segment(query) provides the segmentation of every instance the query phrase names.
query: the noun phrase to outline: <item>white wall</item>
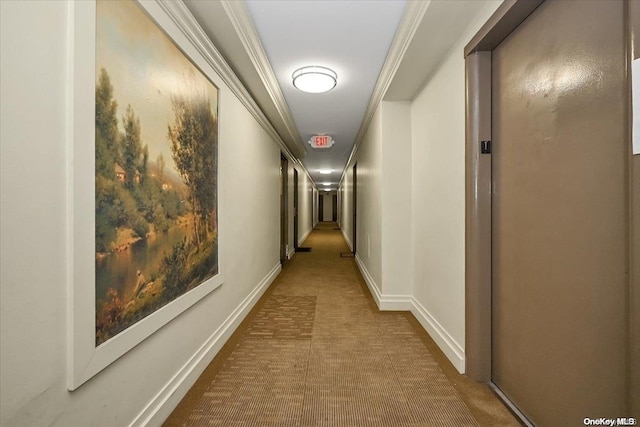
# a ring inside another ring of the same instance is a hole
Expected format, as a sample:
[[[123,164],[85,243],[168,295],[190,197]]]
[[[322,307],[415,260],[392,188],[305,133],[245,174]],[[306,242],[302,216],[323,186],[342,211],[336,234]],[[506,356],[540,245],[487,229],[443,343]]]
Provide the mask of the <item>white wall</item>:
[[[382,176],[381,185],[382,207],[382,297],[388,299],[392,296],[407,296],[411,294],[412,264],[411,248],[412,236],[412,221],[411,198],[412,184],[411,179],[412,163],[411,116],[410,103],[406,101],[399,101],[395,102],[383,101],[380,106],[382,114]],[[400,309],[400,306],[391,306],[387,305],[387,309]]]
[[[464,371],[465,315],[465,100],[465,69],[463,49],[466,44],[498,6],[500,2],[489,2],[451,50],[411,104],[412,142],[412,170],[413,260],[413,295],[417,303],[422,306],[430,323],[428,331],[459,370]]]
[[[343,200],[342,187],[341,189],[339,185],[337,192],[337,221],[338,227],[342,228],[342,220]]]
[[[410,310],[430,334],[459,371],[464,372],[464,300],[464,240],[465,92],[463,47],[502,2],[488,0],[485,7],[445,56],[435,72],[430,76],[413,101],[384,101],[379,106],[354,159],[348,168],[340,187],[342,196],[341,227],[349,244],[352,233],[352,190],[351,167],[354,161],[358,161],[357,249],[359,266],[380,308],[384,310]]]
[[[298,170],[298,208],[299,212],[298,219],[298,246],[303,246],[304,240],[308,237],[312,230],[314,225],[315,217],[313,217],[313,208],[314,186],[310,179],[302,169],[295,168]],[[293,199],[293,186],[290,192],[292,201]],[[291,176],[291,181],[293,184],[293,176]]]
[[[339,212],[340,220],[340,228],[350,250],[353,250],[353,208],[354,210],[353,201],[353,167],[351,164],[347,166],[346,171],[339,186],[341,198],[341,211]]]
[[[411,223],[412,219],[411,202],[411,110],[409,101],[381,102],[376,111],[354,158],[350,164],[340,187],[342,202],[341,227],[350,246],[353,230],[352,218],[353,212],[353,192],[352,165],[357,161],[357,263],[380,309],[387,310],[409,309],[412,288]]]
[[[66,114],[67,2],[0,2],[2,79],[1,84],[1,211],[0,386],[1,426],[128,426],[175,375],[188,365],[189,360],[257,286],[279,263],[279,167],[280,151],[246,109],[217,76],[210,76],[220,88],[219,224],[221,232],[220,250],[221,268],[225,278],[223,285],[72,393],[66,390],[66,271],[67,259],[65,242],[66,226]],[[159,412],[164,416],[181,397],[183,391],[168,396],[167,407]],[[214,355],[210,352],[203,362],[194,368],[196,375]],[[152,420],[151,425],[159,425],[161,417]]]
[[[356,199],[357,220],[356,249],[357,260],[368,283],[380,292],[382,280],[382,201],[381,197],[382,153],[382,114],[379,108],[375,113],[355,156],[347,166],[347,172],[340,186],[344,192],[343,225],[342,230],[351,248],[353,248],[353,165],[357,162]]]
[[[312,216],[313,212],[314,199],[315,189],[311,181],[302,168],[295,166],[293,161],[289,158],[288,165],[288,257],[291,258],[294,253],[294,193],[295,189],[294,184],[294,170],[298,170],[298,205],[299,209],[298,230],[298,246],[302,246],[303,242],[310,233],[317,222],[317,214]]]
[[[293,198],[294,190],[294,166],[292,160],[288,158],[288,173],[287,190],[288,218],[288,224],[287,237],[288,241],[287,246],[287,257],[290,258],[293,256],[295,247],[294,242],[294,202]]]
[[[315,227],[319,222],[318,208],[319,200],[319,190],[316,188],[314,188],[313,193],[313,226]]]

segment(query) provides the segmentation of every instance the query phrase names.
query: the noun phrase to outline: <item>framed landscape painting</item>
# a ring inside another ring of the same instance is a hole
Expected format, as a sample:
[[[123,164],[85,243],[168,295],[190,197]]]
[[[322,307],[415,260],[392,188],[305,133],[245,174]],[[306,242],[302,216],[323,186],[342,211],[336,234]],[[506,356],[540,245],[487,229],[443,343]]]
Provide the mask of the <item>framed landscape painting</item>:
[[[217,89],[193,64],[133,0],[116,1],[97,0],[96,63],[95,166],[96,318],[96,345],[101,344],[157,309],[213,276],[217,273],[216,174],[218,134]]]
[[[72,243],[74,279],[72,285],[71,347],[74,354],[68,388],[74,389],[222,283],[219,272],[218,241],[218,88],[151,17],[149,9],[162,16],[161,9],[154,3],[141,5],[133,0],[98,0],[89,6],[75,1],[74,90],[74,141],[70,151],[73,159],[94,159],[87,164],[74,161],[70,192],[73,196],[74,214]],[[91,115],[80,107],[92,99],[96,111]],[[93,15],[93,25],[81,23],[81,16]],[[80,89],[87,89],[90,77],[93,81],[90,96]],[[84,33],[92,34],[93,45],[80,36]],[[87,322],[91,325],[92,339],[89,347]],[[88,61],[82,56],[92,50],[93,61]],[[86,71],[88,62],[93,62],[91,78]]]

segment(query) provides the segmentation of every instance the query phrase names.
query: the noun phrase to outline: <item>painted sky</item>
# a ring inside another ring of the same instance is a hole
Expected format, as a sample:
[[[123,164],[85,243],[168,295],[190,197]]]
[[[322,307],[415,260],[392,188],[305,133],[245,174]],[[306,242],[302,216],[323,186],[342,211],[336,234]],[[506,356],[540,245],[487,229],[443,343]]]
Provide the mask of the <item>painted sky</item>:
[[[137,4],[130,0],[120,1],[98,0],[97,4],[96,65],[96,83],[102,67],[108,71],[114,90],[114,97],[118,103],[118,116],[119,126],[122,131],[122,117],[130,104],[140,120],[142,141],[149,146],[149,160],[154,161],[161,152],[168,167],[175,168],[167,135],[169,125],[173,125],[174,115],[171,104],[171,94],[205,93],[210,101],[213,115],[217,116],[217,89],[190,61],[146,13]]]

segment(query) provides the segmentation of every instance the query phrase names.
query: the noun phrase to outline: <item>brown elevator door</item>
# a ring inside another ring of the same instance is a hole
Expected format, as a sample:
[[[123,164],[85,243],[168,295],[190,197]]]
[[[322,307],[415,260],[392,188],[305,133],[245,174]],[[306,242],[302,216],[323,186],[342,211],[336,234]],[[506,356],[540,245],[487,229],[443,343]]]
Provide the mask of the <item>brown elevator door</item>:
[[[626,183],[627,154],[625,53],[624,46],[624,5],[622,0],[546,1],[492,52],[492,127],[493,143],[492,166],[493,179],[492,216],[492,380],[529,419],[539,426],[582,425],[585,417],[625,417],[625,413],[627,248]]]

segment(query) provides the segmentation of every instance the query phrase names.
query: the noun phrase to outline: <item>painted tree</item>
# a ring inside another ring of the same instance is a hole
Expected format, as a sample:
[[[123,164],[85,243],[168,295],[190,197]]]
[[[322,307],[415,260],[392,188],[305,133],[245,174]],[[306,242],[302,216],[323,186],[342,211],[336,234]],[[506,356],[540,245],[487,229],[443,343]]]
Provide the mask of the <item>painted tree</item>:
[[[95,110],[95,139],[96,173],[110,179],[115,178],[115,172],[114,165],[118,158],[118,147],[119,137],[117,116],[116,118],[118,104],[113,97],[113,87],[106,69],[102,68],[99,77],[96,87]]]
[[[118,148],[120,135],[118,130],[117,109],[118,105],[113,96],[113,88],[107,71],[102,67],[96,84],[95,103],[95,166],[96,170],[95,193],[96,226],[95,230],[96,236],[96,252],[107,252],[110,244],[115,238],[118,218],[118,213],[115,207],[117,200],[115,182],[115,164],[118,159]]]
[[[139,170],[141,177],[142,182],[143,182],[147,179],[148,171],[148,163],[149,155],[148,146],[146,143],[142,148],[142,154],[140,160],[139,166]]]
[[[172,102],[175,118],[173,126],[169,125],[168,130],[168,137],[171,143],[172,156],[178,171],[185,183],[188,190],[188,198],[194,212],[194,241],[198,247],[212,230],[217,200],[216,199],[217,118],[212,113],[209,99],[204,94],[197,96],[172,96]]]
[[[136,183],[136,175],[140,179],[143,173],[146,173],[148,155],[148,151],[147,147],[142,145],[140,125],[139,119],[135,114],[131,106],[132,105],[128,105],[126,113],[122,118],[124,130],[124,134],[122,138],[122,150],[123,168],[126,174],[125,184],[131,191]]]
[[[164,157],[162,153],[159,153],[156,160],[156,164],[158,172],[158,178],[161,183],[164,183],[164,176],[165,162]]]

